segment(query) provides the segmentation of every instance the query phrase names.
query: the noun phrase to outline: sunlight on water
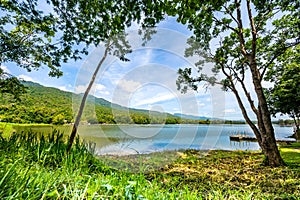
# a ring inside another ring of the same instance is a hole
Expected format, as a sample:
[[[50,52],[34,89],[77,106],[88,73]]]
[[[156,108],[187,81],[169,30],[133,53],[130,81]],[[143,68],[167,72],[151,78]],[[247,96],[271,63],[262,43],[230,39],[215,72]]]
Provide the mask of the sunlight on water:
[[[101,155],[105,154],[120,155],[138,154],[169,150],[189,149],[206,150],[216,149],[229,150],[259,150],[259,145],[255,142],[242,142],[230,141],[229,135],[240,134],[255,136],[248,125],[192,125],[180,124],[178,125],[85,125],[79,126],[78,134],[87,143],[91,142],[96,144],[95,153]],[[18,127],[19,131],[31,130],[37,132],[51,132],[54,128],[68,135],[71,131],[71,126],[50,126]],[[276,137],[278,139],[287,139],[293,132],[293,128],[274,125]]]
[[[81,126],[79,130],[80,136],[96,143],[96,154],[110,154],[123,155],[143,153],[148,153],[166,150],[190,149],[207,150],[212,149],[235,150],[259,150],[259,145],[255,142],[238,142],[230,141],[229,136],[235,134],[242,133],[247,135],[254,136],[248,125],[93,125],[89,126]],[[284,127],[274,126],[276,133],[276,138],[281,139],[286,138],[292,134],[292,127]]]

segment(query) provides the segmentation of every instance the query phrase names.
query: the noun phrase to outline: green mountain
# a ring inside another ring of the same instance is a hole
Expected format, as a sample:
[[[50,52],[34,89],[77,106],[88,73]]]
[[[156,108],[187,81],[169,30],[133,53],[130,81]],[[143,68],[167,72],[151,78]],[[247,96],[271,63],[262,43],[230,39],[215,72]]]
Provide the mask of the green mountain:
[[[77,112],[76,108],[78,108],[82,95],[64,91],[55,88],[43,86],[37,83],[29,82],[22,82],[27,88],[27,93],[21,96],[21,100],[19,101],[14,100],[10,95],[4,94],[1,95],[0,104],[0,119],[2,122],[25,123],[36,123],[59,124],[69,123],[73,122],[74,117]],[[198,123],[194,120],[181,120],[181,118],[167,113],[163,113],[145,110],[133,109],[127,108],[110,102],[104,99],[91,96],[89,96],[87,100],[83,115],[81,121],[85,123],[106,123],[110,124],[121,123],[131,124],[129,123],[144,124],[161,124],[165,123],[169,124],[180,123]]]

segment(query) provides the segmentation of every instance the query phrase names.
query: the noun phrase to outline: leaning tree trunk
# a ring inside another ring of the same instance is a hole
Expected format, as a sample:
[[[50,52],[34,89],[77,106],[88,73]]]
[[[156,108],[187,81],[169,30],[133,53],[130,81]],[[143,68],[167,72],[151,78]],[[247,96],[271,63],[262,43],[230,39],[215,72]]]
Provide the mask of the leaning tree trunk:
[[[271,118],[268,108],[265,96],[264,97],[263,89],[261,84],[262,76],[258,68],[256,60],[257,48],[257,32],[254,18],[252,15],[251,5],[251,1],[247,0],[247,12],[250,24],[251,34],[252,38],[251,47],[251,51],[246,51],[246,42],[244,36],[244,30],[242,20],[241,4],[237,1],[235,1],[237,14],[237,19],[238,27],[237,32],[241,49],[242,54],[249,64],[255,91],[257,96],[258,104],[257,108],[252,107],[252,109],[256,115],[258,123],[258,129],[249,119],[242,102],[240,100],[239,104],[244,110],[243,114],[247,122],[255,134],[259,144],[266,158],[266,164],[273,167],[284,165],[284,163],[281,157],[276,143],[274,130],[272,125]],[[252,100],[248,98],[250,104],[253,104]],[[240,96],[237,93],[236,96]]]
[[[80,107],[75,120],[70,137],[67,152],[71,152],[70,151],[76,135],[77,133],[78,126],[80,122],[81,117],[83,112],[86,100],[91,89],[96,78],[97,74],[99,70],[106,58],[108,54],[109,48],[109,44],[108,44],[105,50],[104,54],[102,58],[98,64],[95,70],[87,88],[85,92],[81,101]]]
[[[258,109],[256,114],[258,122],[258,127],[260,132],[261,140],[258,140],[260,146],[265,156],[265,161],[267,166],[268,165],[274,167],[280,166],[284,165],[284,162],[280,155],[276,142],[274,130],[271,119],[271,117],[261,83],[260,74],[257,67],[256,63],[254,58],[251,63],[250,66],[253,82],[258,101]]]
[[[255,113],[257,117],[258,125],[258,127],[253,123],[249,117],[242,101],[239,94],[234,85],[232,85],[232,90],[235,95],[238,102],[238,104],[242,112],[243,116],[250,127],[253,131],[262,150],[265,156],[265,164],[271,166],[277,166],[284,165],[284,164],[283,160],[282,160],[277,147],[275,137],[274,130],[271,123],[271,119],[269,119],[269,125],[268,122],[264,122],[263,119],[261,110],[262,110],[260,105]],[[263,124],[267,124],[269,128],[268,128]]]
[[[296,114],[293,114],[292,117],[294,121],[295,127],[294,134],[292,135],[297,141],[300,140],[300,131],[299,120],[299,116],[296,117]]]

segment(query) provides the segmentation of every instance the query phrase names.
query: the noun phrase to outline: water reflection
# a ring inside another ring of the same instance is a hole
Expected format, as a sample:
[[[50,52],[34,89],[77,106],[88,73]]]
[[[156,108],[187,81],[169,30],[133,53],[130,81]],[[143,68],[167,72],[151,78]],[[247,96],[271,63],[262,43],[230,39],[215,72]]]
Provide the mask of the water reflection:
[[[229,136],[237,132],[243,132],[250,136],[254,136],[249,126],[247,125],[140,125],[93,125],[85,126],[79,126],[78,133],[82,139],[83,139],[88,143],[90,142],[95,143],[95,153],[100,154],[115,154],[119,155],[145,153],[168,150],[187,149],[209,150],[210,149],[237,150],[256,150],[260,149],[257,142],[241,141],[242,142],[230,141]],[[67,134],[71,132],[71,126],[64,126],[54,127],[30,127],[31,130],[40,132],[51,131],[55,128]],[[274,126],[277,138],[279,139],[289,137],[292,133],[292,127],[284,127]]]
[[[256,143],[257,142],[245,141],[234,141],[230,140],[230,145],[233,149],[237,148],[239,149],[243,149],[247,150],[249,148],[250,150],[250,147],[254,144],[252,143]],[[259,149],[259,145],[257,143],[258,148],[256,149]]]

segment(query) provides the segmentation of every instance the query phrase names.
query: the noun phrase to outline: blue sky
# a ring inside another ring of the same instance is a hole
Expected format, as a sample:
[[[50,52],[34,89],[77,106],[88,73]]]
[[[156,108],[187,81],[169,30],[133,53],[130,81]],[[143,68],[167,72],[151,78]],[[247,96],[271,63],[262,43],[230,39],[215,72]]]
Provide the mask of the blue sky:
[[[184,67],[192,67],[195,72],[196,70],[193,65],[197,60],[197,57],[184,58],[184,50],[186,46],[186,39],[193,34],[184,26],[177,23],[175,17],[169,17],[158,25],[158,33],[154,35],[152,40],[144,47],[141,46],[142,41],[136,30],[134,25],[128,32],[128,39],[132,47],[133,52],[128,55],[130,62],[122,62],[113,57],[109,57],[103,65],[91,92],[94,96],[103,98],[114,103],[133,108],[146,109],[172,113],[180,113],[237,120],[243,119],[243,118],[233,95],[228,92],[223,92],[219,87],[214,87],[206,89],[203,85],[199,87],[199,91],[189,91],[185,94],[181,94],[177,89],[176,82],[178,69]],[[67,91],[79,93],[83,93],[97,64],[103,54],[103,46],[90,48],[89,55],[76,62],[70,61],[69,63],[63,64],[61,68],[64,74],[62,77],[58,78],[49,77],[47,67],[42,68],[37,71],[28,72],[24,69],[17,67],[11,63],[4,63],[1,67],[10,73],[22,79],[39,83],[46,86],[55,87]],[[209,69],[210,65],[205,66],[206,73],[210,73]]]

